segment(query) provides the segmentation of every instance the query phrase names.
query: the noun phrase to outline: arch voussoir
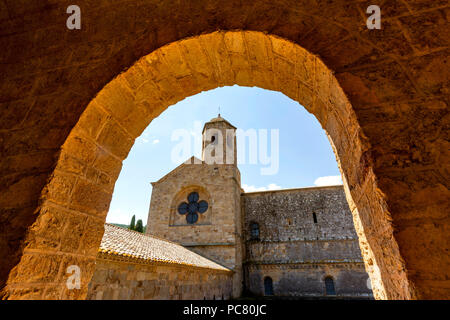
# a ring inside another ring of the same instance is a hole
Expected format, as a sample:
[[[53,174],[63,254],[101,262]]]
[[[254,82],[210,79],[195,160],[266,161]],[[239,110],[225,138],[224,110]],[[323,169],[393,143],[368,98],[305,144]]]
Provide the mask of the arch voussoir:
[[[370,147],[364,137],[353,109],[334,75],[320,59],[294,43],[281,38],[259,32],[247,31],[218,31],[213,33],[185,39],[162,47],[143,57],[127,70],[106,85],[88,105],[62,147],[57,166],[41,197],[42,201],[27,241],[31,244],[8,283],[11,298],[42,297],[77,299],[85,296],[95,260],[95,255],[101,240],[103,224],[108,210],[114,186],[122,165],[135,140],[150,122],[171,105],[195,93],[227,85],[255,86],[281,92],[298,102],[316,117],[327,132],[343,176],[346,195],[349,202],[367,271],[371,278],[375,296],[379,298],[412,298],[411,291],[403,262],[394,237],[389,214],[382,195],[378,192],[376,179],[366,154]],[[71,263],[83,268],[82,288],[78,291],[68,290],[65,286],[65,271]],[[73,233],[74,228],[64,225],[61,235],[53,229],[69,216],[79,220],[79,229]],[[72,228],[73,249],[64,247],[62,236],[69,233]],[[28,280],[23,278],[24,271],[30,274]],[[29,293],[23,293],[34,288],[41,288]],[[48,227],[52,220],[55,226]],[[32,239],[43,239],[39,243]]]

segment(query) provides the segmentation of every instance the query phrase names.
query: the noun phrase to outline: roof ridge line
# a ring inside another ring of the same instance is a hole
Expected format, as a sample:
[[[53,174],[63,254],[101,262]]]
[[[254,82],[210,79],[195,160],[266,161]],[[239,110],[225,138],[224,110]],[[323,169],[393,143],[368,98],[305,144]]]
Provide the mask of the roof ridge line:
[[[252,194],[261,193],[278,192],[287,191],[306,190],[324,188],[342,188],[344,187],[343,183],[338,185],[316,186],[312,186],[292,188],[286,188],[270,190],[255,191],[247,192],[244,190],[243,194]]]
[[[126,231],[131,232],[137,233],[138,235],[150,238],[152,238],[167,242],[168,243],[174,244],[179,246],[183,248],[192,252],[194,252],[188,249],[184,246],[179,243],[154,235],[141,233],[137,231],[129,229],[114,225],[105,222],[105,225],[108,225],[114,227],[119,228]],[[206,258],[207,259],[211,261],[210,259]],[[196,254],[198,254],[197,252]]]

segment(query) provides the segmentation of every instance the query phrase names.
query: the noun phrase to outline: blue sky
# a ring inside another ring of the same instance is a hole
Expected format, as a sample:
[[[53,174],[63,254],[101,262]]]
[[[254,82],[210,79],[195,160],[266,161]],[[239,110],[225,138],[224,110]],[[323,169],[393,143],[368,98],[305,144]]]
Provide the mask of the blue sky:
[[[185,99],[170,107],[151,123],[136,141],[127,158],[123,163],[123,168],[116,183],[110,208],[107,218],[107,222],[128,224],[133,213],[146,224],[151,194],[151,182],[156,181],[179,165],[172,160],[172,151],[179,142],[172,139],[172,135],[175,130],[184,129],[199,136],[204,123],[217,116],[219,105],[221,115],[236,127],[244,130],[253,129],[268,129],[269,147],[272,128],[279,131],[279,168],[276,174],[262,176],[261,169],[269,166],[261,164],[248,164],[239,164],[242,185],[246,191],[252,191],[304,187],[318,185],[341,184],[340,175],[334,155],[325,133],[314,116],[308,113],[304,107],[280,93],[256,88],[234,86],[214,89]],[[192,145],[196,141],[193,136]]]

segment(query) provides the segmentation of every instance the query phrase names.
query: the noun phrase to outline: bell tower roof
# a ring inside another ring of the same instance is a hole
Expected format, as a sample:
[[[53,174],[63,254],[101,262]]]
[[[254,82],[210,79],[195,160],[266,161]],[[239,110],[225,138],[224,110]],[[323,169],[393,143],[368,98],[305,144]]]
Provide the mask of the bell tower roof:
[[[236,129],[236,127],[232,125],[232,124],[222,117],[221,118],[220,112],[217,117],[213,118],[209,121],[205,123],[202,131],[203,133],[206,127],[206,126],[217,123],[222,122],[226,124],[232,128]]]
[[[222,117],[221,117],[219,112],[218,116],[205,123],[202,132],[202,161],[206,161],[207,165],[214,163],[219,164],[232,164],[237,165],[236,135],[237,128],[235,127]]]

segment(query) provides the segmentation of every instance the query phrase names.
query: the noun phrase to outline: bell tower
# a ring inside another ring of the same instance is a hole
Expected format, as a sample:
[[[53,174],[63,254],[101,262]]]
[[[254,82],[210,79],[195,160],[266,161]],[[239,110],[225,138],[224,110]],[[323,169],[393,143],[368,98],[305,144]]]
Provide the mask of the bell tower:
[[[243,285],[243,272],[242,267],[244,252],[243,239],[242,235],[243,219],[241,209],[241,190],[240,173],[237,164],[236,129],[233,125],[219,115],[212,119],[204,125],[202,133],[202,160],[210,169],[212,173],[212,178],[217,188],[217,192],[212,192],[212,196],[215,200],[216,216],[220,221],[216,228],[221,240],[215,243],[211,243],[201,252],[206,256],[211,256],[216,255],[217,259],[216,261],[224,263],[232,268],[234,272],[233,281],[233,297],[239,297],[241,293]],[[222,177],[223,181],[219,183],[219,177]],[[220,256],[215,254],[220,251]]]
[[[232,281],[233,291],[233,297],[240,297],[243,285],[243,271],[242,267],[244,251],[242,231],[243,219],[241,207],[241,190],[240,174],[237,164],[236,137],[236,128],[219,115],[204,124],[202,135],[202,161],[186,161],[157,181],[153,183],[149,213],[147,233],[176,242],[189,249],[230,269],[234,272]]]
[[[221,164],[237,166],[236,134],[236,128],[218,114],[218,117],[211,119],[209,122],[205,123],[202,134],[202,160],[209,164]]]

